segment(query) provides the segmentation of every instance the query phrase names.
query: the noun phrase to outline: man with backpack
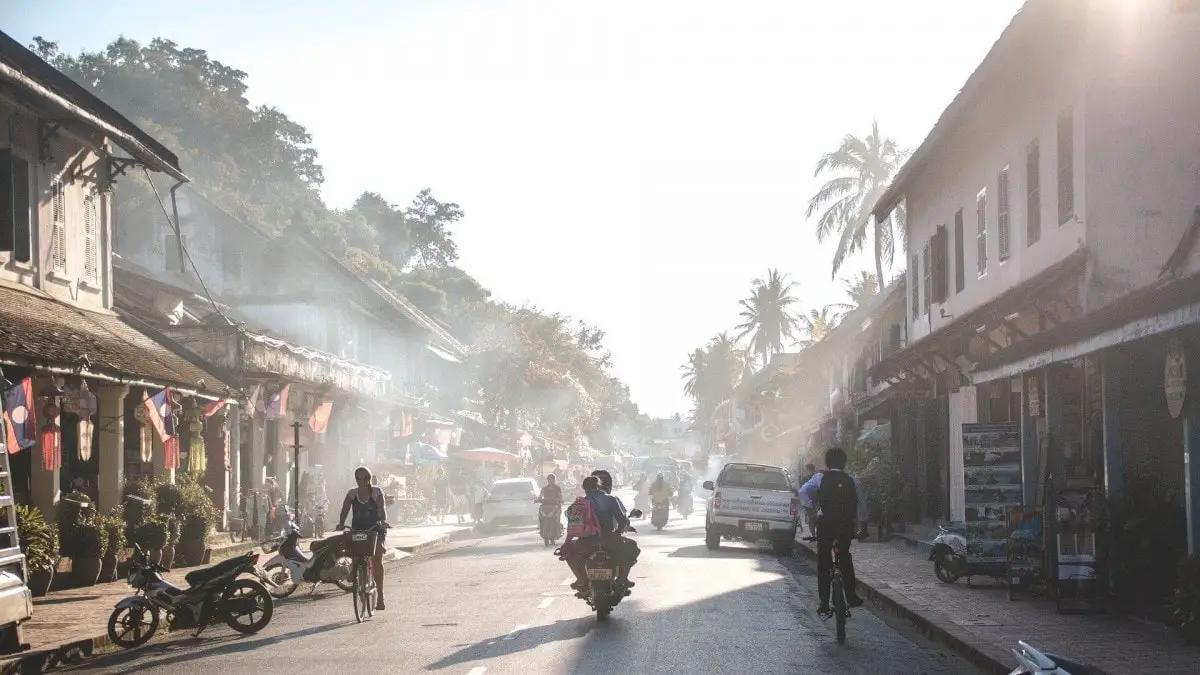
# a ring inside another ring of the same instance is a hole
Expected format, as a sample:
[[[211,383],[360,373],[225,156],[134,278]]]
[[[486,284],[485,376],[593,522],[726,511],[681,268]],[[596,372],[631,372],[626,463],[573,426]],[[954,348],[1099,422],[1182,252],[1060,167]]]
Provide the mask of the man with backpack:
[[[620,546],[618,533],[629,527],[629,521],[618,501],[600,489],[600,481],[595,475],[584,479],[581,486],[586,495],[575,500],[567,510],[567,534],[563,545],[559,550],[560,558],[566,560],[577,580],[571,585],[578,595],[585,594],[588,586],[584,566],[584,558],[603,543],[611,544],[611,553],[617,556],[621,572],[618,581],[630,585],[627,578],[629,565],[624,559],[624,546]]]
[[[845,473],[846,453],[838,446],[827,450],[825,456],[826,470],[812,476],[798,491],[803,506],[817,511],[817,533],[819,614],[829,613],[833,545],[836,540],[840,553],[841,572],[845,587],[847,604],[851,607],[861,606],[863,602],[856,592],[856,580],[849,546],[856,535],[858,524],[865,524],[868,515],[866,495],[858,478]]]

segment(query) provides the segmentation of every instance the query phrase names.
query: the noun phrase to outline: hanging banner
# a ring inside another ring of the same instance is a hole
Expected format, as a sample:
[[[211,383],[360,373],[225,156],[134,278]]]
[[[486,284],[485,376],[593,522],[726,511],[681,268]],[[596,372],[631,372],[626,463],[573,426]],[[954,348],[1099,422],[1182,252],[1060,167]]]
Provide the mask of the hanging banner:
[[[309,419],[308,424],[314,433],[322,434],[326,432],[331,414],[333,402],[332,399],[324,398],[313,409]]]
[[[61,432],[59,424],[59,416],[60,410],[54,399],[50,397],[43,409],[43,423],[41,435],[41,446],[43,465],[44,470],[51,471],[61,468],[62,464],[61,451]]]
[[[1006,548],[1009,532],[1005,508],[1022,503],[1021,466],[1019,427],[1016,423],[967,423],[962,425],[965,508],[965,534],[968,544],[968,563],[1007,566]]]
[[[4,394],[4,420],[6,424],[7,446],[8,452],[12,454],[31,447],[35,442],[36,425],[32,407],[34,401],[31,378],[25,378]]]

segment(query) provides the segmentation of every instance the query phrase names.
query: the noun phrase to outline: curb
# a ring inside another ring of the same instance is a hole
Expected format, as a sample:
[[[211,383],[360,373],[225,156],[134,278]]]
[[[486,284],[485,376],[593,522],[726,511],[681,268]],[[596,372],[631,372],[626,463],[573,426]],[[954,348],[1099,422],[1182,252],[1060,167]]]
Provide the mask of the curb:
[[[925,636],[950,649],[986,672],[1006,675],[1012,671],[1012,658],[1010,654],[989,644],[982,643],[959,626],[940,614],[918,606],[898,594],[890,592],[886,584],[862,575],[855,575],[860,595],[876,601],[891,614],[907,621],[917,627]],[[816,560],[816,552],[808,542],[797,541],[797,545],[807,559]]]
[[[410,554],[415,554],[453,542],[472,538],[480,536],[473,527],[460,530],[412,545],[395,547],[395,550]]]

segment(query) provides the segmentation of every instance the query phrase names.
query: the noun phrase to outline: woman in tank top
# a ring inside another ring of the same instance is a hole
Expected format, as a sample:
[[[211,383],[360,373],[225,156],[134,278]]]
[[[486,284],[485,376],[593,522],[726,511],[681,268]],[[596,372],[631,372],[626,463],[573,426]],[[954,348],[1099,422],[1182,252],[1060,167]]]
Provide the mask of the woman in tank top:
[[[359,466],[354,473],[357,487],[349,490],[345,498],[338,523],[338,530],[343,529],[346,518],[352,511],[351,528],[355,530],[364,530],[386,521],[385,498],[381,488],[371,485],[372,474],[365,466]],[[374,576],[377,589],[377,610],[385,610],[384,595],[384,577],[383,556],[385,549],[386,530],[379,532],[377,547],[371,563],[371,570]]]

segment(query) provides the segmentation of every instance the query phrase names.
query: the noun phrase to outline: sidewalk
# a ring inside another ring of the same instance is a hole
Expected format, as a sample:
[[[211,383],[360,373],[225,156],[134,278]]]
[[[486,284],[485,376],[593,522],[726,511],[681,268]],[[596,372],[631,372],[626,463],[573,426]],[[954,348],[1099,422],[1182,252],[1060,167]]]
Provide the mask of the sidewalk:
[[[0,673],[18,673],[23,667],[32,668],[27,672],[41,672],[44,666],[74,662],[111,647],[107,634],[107,622],[114,606],[119,600],[131,594],[132,590],[124,580],[90,587],[51,592],[44,597],[34,599],[33,618],[24,625],[24,638],[31,650],[23,653],[0,657]],[[413,528],[395,528],[389,532],[385,562],[392,565],[414,554],[472,534],[470,526],[446,525],[430,525]],[[175,569],[163,575],[166,580],[177,585],[186,586],[182,578],[196,567]],[[238,546],[236,553],[214,551],[213,561],[250,550],[249,546]],[[254,544],[253,549],[261,554],[260,564],[270,557]],[[307,554],[311,540],[302,540],[301,547]],[[282,611],[286,611],[287,600],[277,600]],[[167,632],[160,629],[160,636]]]
[[[1200,649],[1188,648],[1168,628],[1135,619],[1109,615],[1058,615],[1052,602],[1042,599],[1008,600],[1005,587],[977,577],[977,586],[967,587],[964,579],[955,584],[943,584],[934,577],[932,566],[925,554],[898,539],[888,543],[856,542],[852,550],[860,594],[880,602],[886,610],[918,625],[927,635],[953,649],[989,671],[1008,673],[1016,664],[1010,650],[1024,639],[1038,648],[1091,666],[1107,674],[1200,673]],[[802,552],[815,558],[815,544],[799,541]]]

